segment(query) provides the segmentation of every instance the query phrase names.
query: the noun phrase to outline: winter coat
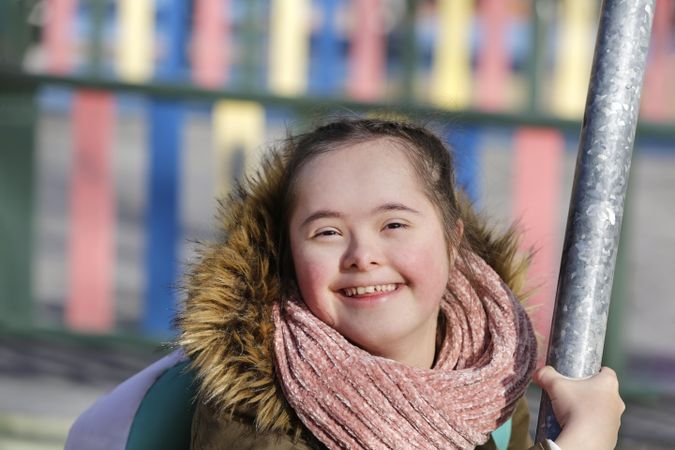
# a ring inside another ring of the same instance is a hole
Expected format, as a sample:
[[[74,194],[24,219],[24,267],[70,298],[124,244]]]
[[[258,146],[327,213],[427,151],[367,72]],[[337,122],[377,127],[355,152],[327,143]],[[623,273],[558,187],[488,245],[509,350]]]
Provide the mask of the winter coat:
[[[323,448],[299,420],[283,395],[274,369],[272,347],[274,329],[271,317],[271,305],[281,297],[277,251],[280,232],[281,179],[284,165],[283,157],[274,152],[263,163],[261,171],[236,190],[221,210],[222,237],[220,242],[204,248],[187,281],[187,299],[177,322],[181,331],[180,344],[190,359],[199,380],[199,397],[192,430],[192,447],[211,450],[233,448],[265,449],[270,448]],[[475,251],[492,266],[517,294],[522,288],[527,261],[518,256],[516,235],[512,230],[500,235],[491,231],[466,203],[462,214],[467,237]],[[532,444],[528,434],[529,415],[523,398],[519,403],[511,422],[509,449],[526,449]],[[492,438],[482,449],[496,449]]]
[[[302,439],[280,431],[259,432],[254,425],[253,416],[242,411],[220,419],[205,403],[198,401],[194,374],[188,368],[189,362],[182,352],[178,350],[161,359],[130,378],[102,397],[78,418],[71,428],[64,450],[133,450],[236,449],[300,449],[323,448],[308,434]],[[527,430],[529,418],[525,401],[521,399],[510,421],[500,428],[500,436],[494,433],[490,440],[478,449],[503,449],[520,450],[530,446]],[[546,446],[538,446],[537,450],[548,450]]]
[[[235,414],[227,418],[219,418],[206,406],[202,404],[197,406],[192,425],[192,437],[191,448],[207,450],[251,449],[262,450],[272,449],[287,450],[302,450],[321,449],[326,448],[307,432],[300,439],[296,439],[291,435],[281,432],[269,432],[261,434],[256,432],[253,417],[244,413]],[[489,441],[476,449],[480,450],[523,450],[529,448],[532,444],[528,432],[529,414],[525,400],[521,398],[511,419],[504,428],[508,427],[509,436],[491,436]],[[501,447],[497,446],[496,441],[500,441]],[[547,447],[537,447],[542,449]]]

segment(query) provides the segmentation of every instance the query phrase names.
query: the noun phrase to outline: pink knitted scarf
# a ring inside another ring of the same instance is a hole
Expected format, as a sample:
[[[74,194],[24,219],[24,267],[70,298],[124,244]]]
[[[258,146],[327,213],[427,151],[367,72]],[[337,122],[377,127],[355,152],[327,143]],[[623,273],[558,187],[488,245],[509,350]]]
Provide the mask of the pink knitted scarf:
[[[471,449],[487,441],[489,434],[510,417],[517,401],[523,394],[535,367],[536,347],[533,330],[524,309],[496,273],[479,257],[471,254],[468,258],[476,289],[468,282],[466,267],[458,260],[450,275],[447,292],[440,306],[447,326],[434,368],[428,369],[410,367],[396,361],[372,355],[348,342],[343,336],[312,314],[302,301],[290,297],[274,307],[276,366],[286,398],[306,427],[329,448],[372,449],[426,448]]]

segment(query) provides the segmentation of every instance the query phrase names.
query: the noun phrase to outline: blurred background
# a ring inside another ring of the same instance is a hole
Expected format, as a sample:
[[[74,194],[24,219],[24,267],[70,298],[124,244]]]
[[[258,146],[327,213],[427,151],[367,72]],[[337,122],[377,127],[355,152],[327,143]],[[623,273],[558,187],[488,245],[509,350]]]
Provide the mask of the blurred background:
[[[217,203],[275,141],[329,116],[392,115],[419,119],[433,127],[454,150],[458,178],[478,207],[500,227],[517,220],[524,233],[523,249],[536,248],[529,281],[537,293],[527,302],[545,350],[598,18],[600,1],[577,0],[1,0],[0,5],[0,449],[61,449],[70,424],[95,398],[163,354],[172,337],[171,319],[181,299],[180,278],[197,256],[199,243],[217,239]],[[624,449],[675,449],[675,201],[675,0],[657,0],[654,24],[605,349],[605,363],[617,369],[628,405],[618,447]],[[536,412],[539,394],[532,389],[530,407]]]

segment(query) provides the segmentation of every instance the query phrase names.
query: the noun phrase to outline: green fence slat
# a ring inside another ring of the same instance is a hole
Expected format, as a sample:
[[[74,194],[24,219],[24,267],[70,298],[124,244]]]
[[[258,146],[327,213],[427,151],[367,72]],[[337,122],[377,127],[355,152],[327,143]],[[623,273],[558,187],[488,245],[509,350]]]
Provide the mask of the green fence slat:
[[[15,0],[2,0],[0,3],[0,64],[19,67],[21,66],[26,49],[30,41],[30,28],[27,21],[29,14],[33,7],[34,0],[21,1]]]
[[[88,62],[87,67],[91,75],[96,76],[100,76],[103,70],[103,62],[104,56],[103,29],[105,25],[106,15],[107,0],[87,0],[90,8],[90,14],[88,18],[90,21],[90,32],[88,37],[89,47],[87,52]]]
[[[258,76],[261,62],[258,58],[261,53],[261,44],[259,35],[263,31],[259,26],[259,21],[263,11],[261,6],[260,0],[248,0],[245,4],[243,26],[242,34],[243,50],[241,73],[241,78],[238,84],[244,91],[254,91],[258,86]]]
[[[416,20],[418,5],[418,0],[407,0],[402,33],[402,47],[401,51],[402,57],[402,100],[408,103],[412,103],[415,98],[415,72],[418,65],[418,53],[416,39]]]
[[[31,257],[33,245],[33,196],[35,123],[36,117],[35,88],[28,84],[10,89],[0,84],[0,324],[10,323],[14,326],[28,325],[31,321],[32,312],[31,277]]]
[[[528,111],[534,114],[540,110],[541,104],[542,78],[544,73],[544,68],[548,43],[548,34],[551,24],[551,13],[554,6],[551,0],[533,0],[531,4],[531,9],[530,22],[532,29],[530,42],[531,48],[529,54],[527,69],[528,73],[528,100],[527,105]]]

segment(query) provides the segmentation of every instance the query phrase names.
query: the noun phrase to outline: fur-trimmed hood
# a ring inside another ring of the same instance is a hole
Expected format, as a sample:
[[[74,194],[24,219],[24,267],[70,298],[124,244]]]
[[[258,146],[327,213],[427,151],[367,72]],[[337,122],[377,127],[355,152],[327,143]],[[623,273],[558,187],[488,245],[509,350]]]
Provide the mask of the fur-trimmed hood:
[[[244,414],[254,417],[256,430],[262,431],[280,431],[298,436],[303,427],[285,400],[275,377],[273,346],[272,304],[280,298],[282,292],[277,267],[277,245],[280,233],[281,183],[286,159],[280,151],[272,151],[264,160],[258,173],[239,186],[221,207],[220,222],[222,234],[220,242],[203,246],[199,260],[191,269],[185,283],[187,297],[176,321],[180,332],[179,343],[191,360],[198,379],[200,399],[219,415]],[[517,295],[521,292],[527,260],[518,255],[516,234],[512,229],[501,235],[486,227],[484,222],[465,201],[462,217],[466,236],[475,251],[495,269]]]

